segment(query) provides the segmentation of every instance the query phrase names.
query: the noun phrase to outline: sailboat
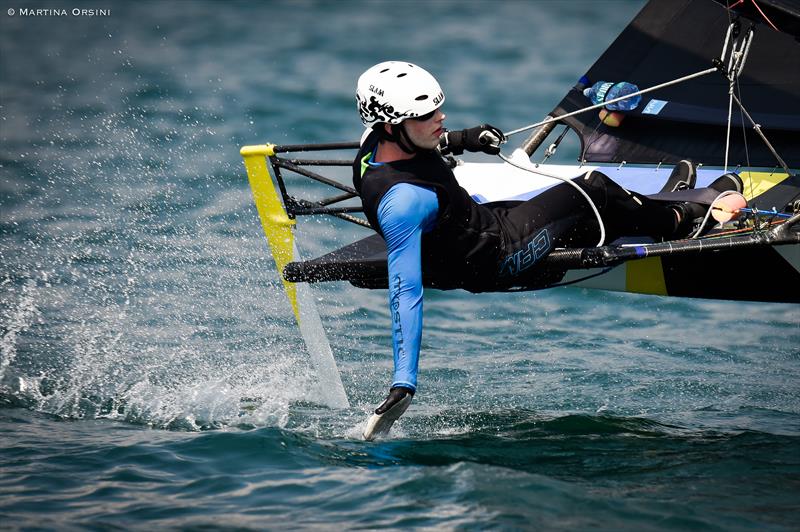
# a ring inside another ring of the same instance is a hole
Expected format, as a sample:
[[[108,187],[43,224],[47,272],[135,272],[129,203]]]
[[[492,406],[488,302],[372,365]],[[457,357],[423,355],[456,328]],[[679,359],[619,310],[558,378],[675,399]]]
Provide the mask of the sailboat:
[[[701,235],[677,241],[655,242],[641,238],[599,243],[598,247],[557,249],[535,262],[535,275],[527,275],[511,284],[505,279],[485,279],[464,286],[441,271],[424,271],[423,285],[436,289],[466,289],[473,292],[532,290],[568,285],[654,295],[773,302],[800,302],[800,68],[800,2],[784,0],[651,0],[573,87],[565,87],[566,93],[544,120],[511,133],[531,132],[512,154],[497,162],[451,161],[456,178],[477,202],[524,201],[559,183],[598,169],[626,188],[644,194],[656,194],[673,165],[686,158],[697,165],[697,188],[705,186],[724,172],[736,172],[743,181],[746,204],[736,217]],[[297,219],[307,216],[332,216],[367,228],[356,191],[349,184],[324,173],[336,167],[350,167],[358,142],[321,144],[244,146],[241,151],[263,228],[298,321],[309,297],[301,296],[303,283],[347,281],[359,288],[375,289],[387,287],[386,249],[381,236],[373,234],[312,260],[300,260],[294,240]],[[600,80],[625,80],[641,88],[642,104],[611,121],[602,104],[594,105],[584,96],[583,87]],[[336,191],[328,198],[309,200],[290,193],[290,176],[319,182]],[[568,133],[577,135],[581,150],[574,165],[548,164],[547,160]],[[346,154],[345,158],[324,158],[327,153]],[[519,256],[521,265],[531,257]]]

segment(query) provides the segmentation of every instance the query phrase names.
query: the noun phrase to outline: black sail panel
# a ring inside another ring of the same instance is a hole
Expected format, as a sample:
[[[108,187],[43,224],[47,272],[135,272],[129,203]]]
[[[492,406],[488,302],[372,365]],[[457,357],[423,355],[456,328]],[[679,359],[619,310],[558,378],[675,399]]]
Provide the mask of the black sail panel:
[[[755,24],[755,35],[744,69],[738,81],[738,96],[779,154],[791,168],[800,168],[800,44],[794,35],[774,30],[763,20],[746,18],[711,0],[651,0],[589,70],[585,75],[591,81],[630,81],[643,89],[710,68],[719,56],[731,20],[740,17],[741,34]],[[719,71],[643,95],[638,110],[626,114],[620,127],[611,127],[601,123],[597,111],[590,111],[565,120],[581,137],[583,157],[588,162],[674,163],[686,157],[707,165],[724,165],[729,93],[729,82]],[[771,167],[778,165],[775,158],[734,103],[729,166]],[[577,89],[572,89],[551,114],[557,116],[588,106],[591,102]],[[780,21],[794,32],[799,8],[782,10]]]

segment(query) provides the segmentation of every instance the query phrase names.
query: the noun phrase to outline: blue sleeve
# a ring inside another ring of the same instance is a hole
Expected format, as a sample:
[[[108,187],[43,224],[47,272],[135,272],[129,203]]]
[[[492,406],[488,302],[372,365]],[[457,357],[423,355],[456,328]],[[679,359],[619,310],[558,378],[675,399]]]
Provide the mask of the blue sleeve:
[[[389,303],[392,326],[394,369],[392,386],[402,386],[416,390],[418,364],[422,330],[423,295],[421,261],[422,234],[433,228],[438,212],[438,201],[435,191],[426,188],[404,183],[395,185],[383,196],[378,208],[378,220],[387,245],[389,281]]]

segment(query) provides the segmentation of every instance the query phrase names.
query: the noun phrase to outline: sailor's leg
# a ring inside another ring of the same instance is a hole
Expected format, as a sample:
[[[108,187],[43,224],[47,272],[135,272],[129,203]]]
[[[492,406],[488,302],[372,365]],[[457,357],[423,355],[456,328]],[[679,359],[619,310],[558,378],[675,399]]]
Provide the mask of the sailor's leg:
[[[556,247],[582,247],[596,245],[600,234],[599,227],[594,213],[585,197],[571,185],[565,183],[556,186],[529,200],[507,209],[499,209],[495,211],[504,228],[505,246],[498,273],[501,277],[514,276],[531,267]],[[600,213],[606,230],[606,244],[622,236],[646,235],[658,238],[673,236],[678,226],[679,214],[667,204],[653,200],[625,189],[600,172],[591,172],[574,181],[590,198]]]
[[[596,244],[599,232],[593,213],[586,200],[575,188],[565,183],[554,187],[525,202],[521,202],[509,208],[496,208],[495,213],[503,228],[504,248],[497,271],[498,277],[515,277],[530,269],[549,253],[553,248],[572,246],[582,247]],[[605,199],[595,191],[589,190],[590,195],[595,202]]]
[[[585,189],[596,191],[592,197],[606,196],[600,211],[608,233],[616,236],[647,236],[666,239],[683,238],[694,232],[697,219],[704,217],[710,205],[688,201],[677,201],[673,203],[655,200],[634,192],[628,191],[603,174],[595,171],[578,181]],[[736,174],[730,173],[722,176],[706,187],[715,194],[731,191],[741,193],[743,186],[740,178]]]
[[[521,249],[526,246],[530,239],[544,230],[554,247],[582,247],[596,244],[599,236],[599,230],[594,213],[586,198],[570,184],[564,183],[555,186],[528,200],[507,209],[496,211],[504,230],[507,250]],[[602,215],[606,208],[608,197],[606,182],[614,183],[604,175],[593,172],[590,179],[585,180],[581,178],[573,181],[587,194]]]
[[[675,236],[679,221],[679,216],[669,204],[652,200],[643,195],[627,190],[602,173],[594,171],[575,181],[585,189],[594,191],[592,197],[602,198],[602,202],[597,205],[608,234],[607,241],[623,236],[650,236],[654,238],[667,238]]]

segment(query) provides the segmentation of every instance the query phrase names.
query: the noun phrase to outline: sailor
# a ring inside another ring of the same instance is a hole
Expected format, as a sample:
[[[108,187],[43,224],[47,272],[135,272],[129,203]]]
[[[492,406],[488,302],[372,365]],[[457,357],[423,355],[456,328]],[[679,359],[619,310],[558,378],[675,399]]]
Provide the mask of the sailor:
[[[459,131],[445,130],[444,93],[436,79],[424,69],[408,62],[390,61],[371,66],[358,80],[356,96],[362,122],[367,128],[353,166],[353,183],[359,192],[368,222],[386,241],[388,256],[389,303],[391,317],[394,371],[389,393],[367,422],[363,435],[367,441],[384,434],[407,409],[417,389],[417,374],[422,331],[423,279],[427,270],[447,273],[449,288],[460,287],[477,292],[507,281],[511,286],[523,276],[537,276],[536,264],[555,247],[582,247],[596,245],[599,226],[587,201],[578,191],[564,182],[527,201],[479,204],[460,186],[443,155],[459,155],[465,151],[497,154],[504,135],[498,128],[486,124]],[[626,190],[601,173],[594,171],[573,181],[587,193],[600,212],[610,242],[621,236],[648,236],[658,240],[686,237],[693,228],[692,221],[703,216],[708,208],[697,203],[663,203]],[[694,187],[695,175],[693,164],[682,160],[668,180],[661,192]],[[742,190],[741,182],[736,174],[726,174],[710,185],[717,190]]]

